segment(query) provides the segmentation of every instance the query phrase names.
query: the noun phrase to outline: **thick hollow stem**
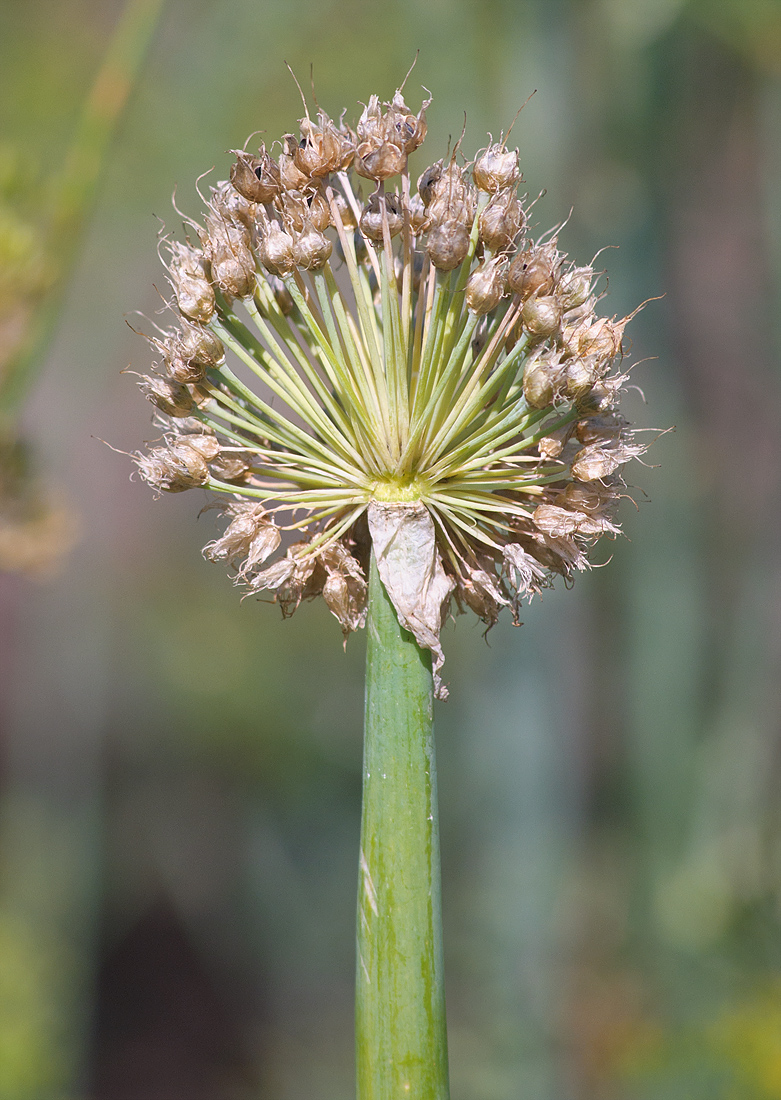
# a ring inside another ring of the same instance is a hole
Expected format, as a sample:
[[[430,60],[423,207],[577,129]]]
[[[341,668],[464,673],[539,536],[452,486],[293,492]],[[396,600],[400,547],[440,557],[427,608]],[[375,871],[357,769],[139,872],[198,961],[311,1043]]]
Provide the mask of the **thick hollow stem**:
[[[412,635],[401,627],[383,585],[372,553],[369,599],[363,796],[357,930],[356,1035],[358,1100],[446,1100],[449,1096],[442,944],[438,821],[432,720],[433,692],[430,652],[419,648]]]

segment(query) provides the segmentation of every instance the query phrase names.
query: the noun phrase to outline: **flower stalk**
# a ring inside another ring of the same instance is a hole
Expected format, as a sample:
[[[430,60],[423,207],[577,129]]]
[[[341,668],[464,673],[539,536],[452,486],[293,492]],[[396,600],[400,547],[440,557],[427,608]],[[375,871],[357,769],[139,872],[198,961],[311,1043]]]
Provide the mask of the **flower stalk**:
[[[419,648],[412,634],[402,628],[372,557],[369,586],[365,734],[357,934],[356,1002],[357,1100],[446,1100],[449,1096],[442,943],[438,814],[433,729],[433,682],[430,651]]]

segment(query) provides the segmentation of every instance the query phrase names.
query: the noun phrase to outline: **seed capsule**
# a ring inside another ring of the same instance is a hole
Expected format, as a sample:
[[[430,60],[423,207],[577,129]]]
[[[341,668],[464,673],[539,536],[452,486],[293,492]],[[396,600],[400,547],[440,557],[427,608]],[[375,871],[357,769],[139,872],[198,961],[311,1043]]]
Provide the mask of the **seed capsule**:
[[[215,300],[214,291],[207,274],[207,260],[202,252],[191,247],[174,241],[171,245],[172,256],[169,271],[178,306],[182,313],[194,320],[206,323],[211,319],[215,308]]]
[[[176,442],[169,448],[155,448],[146,455],[137,455],[135,460],[142,477],[155,489],[168,492],[179,492],[205,484],[209,477],[206,461],[196,450],[186,444]]]
[[[279,226],[277,222],[272,221],[267,224],[260,245],[260,259],[264,266],[270,271],[276,275],[282,276],[291,272],[295,266],[295,260],[293,254],[293,238]]]
[[[302,140],[294,155],[295,164],[306,177],[319,179],[339,169],[342,158],[342,140],[337,128],[325,112],[318,110],[318,124],[313,123],[308,117],[299,121]]]
[[[541,338],[550,336],[557,332],[561,324],[562,312],[561,306],[555,295],[529,298],[524,304],[522,314],[524,328],[532,337]]]
[[[496,143],[491,145],[478,156],[473,167],[473,181],[479,189],[490,194],[515,186],[520,176],[519,163],[519,150],[511,151],[506,149],[504,145]]]
[[[252,203],[269,203],[279,194],[281,187],[279,167],[262,146],[259,156],[251,156],[244,151],[234,150],[237,159],[231,169],[230,180],[237,192]]]
[[[481,315],[489,312],[496,307],[504,294],[506,283],[506,267],[503,258],[496,258],[485,262],[472,272],[467,283],[465,293],[467,306],[471,312]]]
[[[560,372],[559,368],[548,363],[540,358],[527,363],[524,373],[523,384],[524,395],[528,404],[536,408],[544,408],[552,403],[554,398],[556,381]]]
[[[306,270],[320,270],[328,260],[332,252],[332,242],[328,239],[310,223],[299,236],[294,238],[293,249],[293,257],[296,264]]]
[[[370,198],[360,218],[360,228],[363,234],[371,240],[377,242],[383,242],[383,218],[381,201],[383,197],[390,237],[394,237],[400,232],[403,226],[403,218],[401,210],[401,202],[398,195],[392,194],[381,196],[375,192]]]
[[[547,295],[551,293],[554,287],[554,278],[556,263],[555,258],[546,247],[539,249],[530,249],[518,254],[513,261],[508,272],[508,282],[510,289],[523,299],[527,299],[536,294]]]
[[[434,267],[442,271],[450,271],[461,265],[466,257],[469,248],[470,236],[466,227],[459,221],[447,221],[433,226],[428,232],[426,239],[426,251]]]
[[[495,251],[509,249],[524,222],[524,217],[521,205],[513,190],[503,190],[495,193],[481,213],[479,219],[479,230],[481,239],[487,247]]]
[[[283,190],[291,190],[302,191],[309,182],[309,176],[299,169],[296,159],[299,149],[298,143],[294,135],[289,134],[284,136],[284,150],[279,157],[279,171],[280,183]]]
[[[144,376],[139,384],[140,388],[147,398],[151,402],[161,411],[172,417],[187,417],[193,409],[193,398],[187,386],[170,378],[155,376]]]

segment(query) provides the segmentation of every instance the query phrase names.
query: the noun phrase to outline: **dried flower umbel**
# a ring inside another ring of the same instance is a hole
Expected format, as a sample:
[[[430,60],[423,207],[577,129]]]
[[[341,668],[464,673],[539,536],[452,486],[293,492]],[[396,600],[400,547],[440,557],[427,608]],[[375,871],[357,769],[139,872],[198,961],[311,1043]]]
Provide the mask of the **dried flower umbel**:
[[[567,579],[587,566],[587,549],[601,534],[616,535],[614,508],[622,489],[621,466],[644,450],[616,409],[626,377],[621,364],[625,319],[598,317],[595,270],[569,262],[554,231],[534,241],[528,230],[528,203],[519,195],[519,152],[494,141],[467,165],[457,151],[422,171],[413,193],[407,159],[425,140],[427,102],[414,114],[398,90],[389,104],[372,95],[353,130],[321,111],[300,120],[300,140],[286,135],[277,159],[262,146],[256,156],[239,150],[228,181],[212,187],[203,226],[192,223],[189,242],[166,241],[176,324],[156,345],[163,361],[141,386],[160,411],[164,440],[137,461],[143,477],[156,489],[173,492],[200,486],[228,496],[226,533],[204,549],[209,560],[230,562],[252,593],[270,593],[289,615],[303,599],[322,594],[346,634],[364,624],[369,544],[402,624],[442,663],[439,629],[450,607],[470,608],[490,627],[505,606],[518,622],[519,603],[560,575]]]

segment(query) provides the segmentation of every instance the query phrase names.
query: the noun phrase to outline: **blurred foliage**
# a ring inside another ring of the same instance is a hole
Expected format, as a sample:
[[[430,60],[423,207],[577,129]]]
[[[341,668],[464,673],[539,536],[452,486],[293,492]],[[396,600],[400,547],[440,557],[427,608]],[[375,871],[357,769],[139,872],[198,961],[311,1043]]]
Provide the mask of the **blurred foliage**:
[[[677,431],[656,441],[630,507],[610,565],[532,605],[521,631],[502,623],[486,638],[464,617],[445,641],[451,698],[437,713],[453,1093],[465,1100],[643,1100],[779,1098],[781,821],[778,809],[781,549],[777,316],[781,283],[780,219],[781,16],[772,0],[434,0],[430,3],[170,1],[111,159],[82,261],[69,281],[62,323],[24,419],[45,468],[56,472],[82,514],[83,539],[62,576],[38,592],[9,576],[0,584],[4,806],[0,839],[4,904],[0,908],[0,1073],[8,1097],[120,1096],[120,1085],[192,1100],[343,1098],[351,1090],[351,1002],[355,869],[360,789],[362,639],[342,650],[338,624],[313,605],[283,625],[275,609],[246,600],[199,554],[214,522],[181,499],[155,502],[93,435],[132,451],[151,433],[148,409],[118,370],[147,368],[145,347],[121,323],[136,305],[154,318],[163,284],[154,253],[157,215],[170,222],[170,191],[188,214],[197,212],[194,179],[260,127],[266,141],[291,129],[301,105],[282,58],[306,81],[312,63],[318,97],[329,112],[392,91],[421,49],[408,89],[431,87],[430,150],[459,135],[467,111],[467,156],[500,130],[536,87],[514,128],[530,192],[549,191],[534,209],[540,233],[575,209],[560,241],[578,259],[609,243],[610,310],[620,314],[659,294],[630,325],[638,395],[634,420]],[[37,294],[49,279],[38,197],[62,162],[121,5],[73,0],[57,5],[7,0],[0,11],[0,251],[0,286]],[[162,926],[175,928],[182,951],[168,970]],[[192,988],[205,1014],[202,1033],[192,1025]],[[202,1036],[232,1034],[222,1053]],[[145,957],[159,985],[140,985]]]

